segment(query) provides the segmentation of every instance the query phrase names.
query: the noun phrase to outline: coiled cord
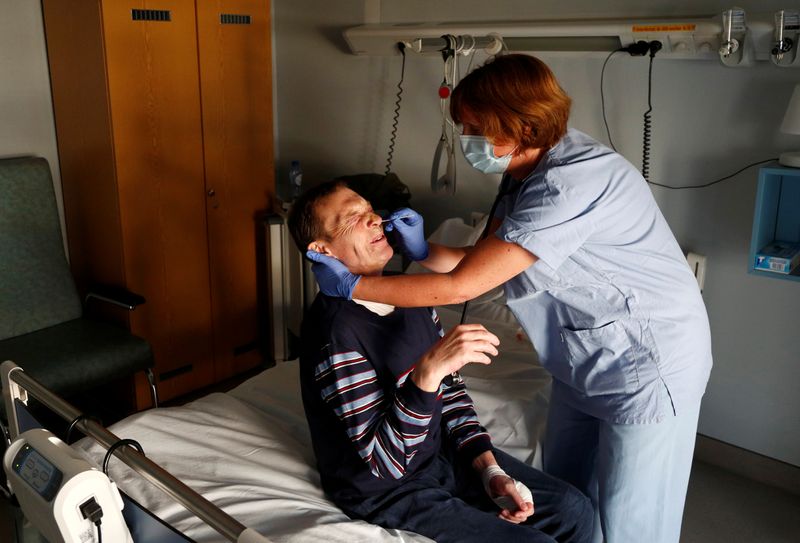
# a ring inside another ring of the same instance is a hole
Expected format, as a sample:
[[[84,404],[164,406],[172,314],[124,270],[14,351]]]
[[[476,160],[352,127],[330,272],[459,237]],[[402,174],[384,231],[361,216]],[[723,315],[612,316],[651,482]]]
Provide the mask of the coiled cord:
[[[643,114],[643,151],[641,173],[646,181],[650,181],[649,176],[649,159],[652,127],[651,112],[652,108],[650,108]]]
[[[397,86],[398,92],[397,90],[390,140],[387,156],[387,160],[385,172],[385,175],[388,175],[391,169],[398,126],[403,90],[404,71],[406,58],[405,53],[405,44],[400,41],[397,45],[399,51],[402,57],[401,76]]]
[[[602,65],[600,83],[601,108],[603,120],[610,146],[615,152],[617,150],[612,140],[605,109],[604,80],[604,74],[608,63],[617,52],[627,52],[632,56],[642,56],[650,54],[650,60],[648,76],[648,109],[644,116],[643,166],[642,170],[643,176],[648,184],[672,190],[697,189],[709,187],[727,180],[752,167],[777,160],[777,157],[757,161],[746,165],[733,173],[709,182],[680,186],[666,185],[649,180],[649,154],[651,138],[652,120],[650,115],[652,110],[652,65],[654,56],[662,47],[661,42],[657,41],[646,42],[642,40],[622,48],[610,52]]]
[[[606,132],[610,147],[617,152],[616,147],[611,136],[605,109],[604,76],[607,64],[617,52],[626,52],[633,56],[646,56],[649,52],[648,89],[648,109],[644,114],[642,175],[648,181],[649,171],[649,161],[652,127],[652,68],[655,55],[662,47],[662,43],[656,40],[648,42],[641,40],[629,45],[610,52],[602,65],[600,83],[601,111]]]
[[[649,62],[648,79],[648,108],[643,117],[643,151],[641,172],[645,180],[649,181],[649,173],[650,151],[651,142],[652,122],[651,116],[652,110],[652,69],[655,52],[651,50]]]
[[[648,87],[648,110],[644,113],[643,124],[643,147],[642,174],[645,180],[649,182],[649,172],[650,150],[652,123],[651,115],[652,109],[652,77],[653,61],[657,52],[662,49],[662,43],[659,41],[652,41],[647,44],[649,52]]]

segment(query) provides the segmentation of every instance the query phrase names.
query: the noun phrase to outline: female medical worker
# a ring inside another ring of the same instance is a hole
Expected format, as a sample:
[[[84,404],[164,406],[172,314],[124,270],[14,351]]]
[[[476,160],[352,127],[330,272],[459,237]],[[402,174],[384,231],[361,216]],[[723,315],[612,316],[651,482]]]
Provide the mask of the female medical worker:
[[[485,173],[504,173],[502,187],[506,192],[493,219],[493,234],[470,248],[451,248],[424,241],[421,216],[404,209],[391,215],[391,223],[408,255],[436,273],[410,276],[362,277],[351,274],[336,260],[312,252],[318,284],[326,294],[410,307],[464,302],[504,283],[508,304],[536,347],[541,364],[554,375],[543,457],[545,470],[574,484],[593,498],[599,520],[594,539],[604,536],[608,543],[677,543],[693,453],[699,409],[712,364],[707,314],[695,278],[641,174],[625,159],[583,133],[567,127],[570,102],[547,66],[530,55],[507,55],[496,58],[465,77],[452,94],[451,115],[463,128],[461,143],[467,161]]]

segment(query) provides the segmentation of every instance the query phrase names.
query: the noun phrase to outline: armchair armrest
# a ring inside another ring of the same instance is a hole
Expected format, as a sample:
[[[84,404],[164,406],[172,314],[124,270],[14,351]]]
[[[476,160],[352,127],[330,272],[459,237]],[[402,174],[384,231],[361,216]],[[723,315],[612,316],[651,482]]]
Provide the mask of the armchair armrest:
[[[130,311],[134,310],[137,306],[145,303],[146,299],[142,296],[132,292],[122,287],[106,285],[93,285],[84,300],[84,304],[88,304],[91,299],[95,299],[116,305],[124,308]]]

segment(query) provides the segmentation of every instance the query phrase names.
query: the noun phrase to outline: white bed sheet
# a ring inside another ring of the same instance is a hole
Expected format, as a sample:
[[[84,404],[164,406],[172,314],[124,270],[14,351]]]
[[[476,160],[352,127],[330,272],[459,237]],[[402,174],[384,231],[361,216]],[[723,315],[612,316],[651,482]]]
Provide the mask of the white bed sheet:
[[[227,393],[215,393],[180,407],[160,408],[137,414],[109,427],[119,437],[136,439],[143,447],[148,457],[245,525],[251,527],[275,542],[323,543],[382,542],[421,542],[430,540],[416,534],[382,528],[348,518],[322,493],[301,400],[297,362],[291,361],[265,371]],[[499,296],[495,295],[471,306],[469,321],[482,323],[501,338],[500,355],[490,366],[472,365],[462,370],[479,417],[492,436],[494,444],[523,461],[540,468],[541,462],[539,443],[545,424],[550,375],[536,363],[535,352]],[[224,541],[220,535],[117,460],[111,460],[110,475],[125,492],[167,522],[199,542]],[[446,330],[460,322],[460,308],[437,308]],[[105,450],[85,439],[76,445],[95,461],[101,462]]]

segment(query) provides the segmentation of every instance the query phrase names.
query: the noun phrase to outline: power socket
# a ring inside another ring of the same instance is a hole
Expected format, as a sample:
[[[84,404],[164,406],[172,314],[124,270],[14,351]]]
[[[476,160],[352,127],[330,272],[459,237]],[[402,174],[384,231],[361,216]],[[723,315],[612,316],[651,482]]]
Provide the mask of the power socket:
[[[706,256],[698,254],[693,252],[689,252],[686,257],[689,266],[696,278],[700,290],[703,291],[706,273]]]

